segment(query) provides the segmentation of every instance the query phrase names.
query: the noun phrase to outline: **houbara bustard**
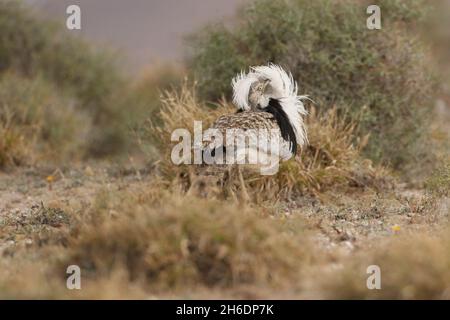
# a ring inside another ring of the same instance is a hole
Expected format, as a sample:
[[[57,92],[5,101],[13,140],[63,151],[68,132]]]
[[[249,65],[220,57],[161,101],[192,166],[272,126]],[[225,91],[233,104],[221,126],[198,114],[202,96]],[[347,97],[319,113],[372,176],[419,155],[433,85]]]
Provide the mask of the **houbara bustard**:
[[[228,158],[231,154],[236,164],[245,163],[250,159],[257,159],[255,164],[266,165],[265,169],[260,173],[267,174],[274,174],[274,168],[278,170],[278,162],[287,160],[295,156],[298,146],[303,147],[307,142],[307,135],[303,117],[307,114],[303,102],[308,96],[298,96],[298,87],[292,75],[277,65],[271,64],[265,66],[251,67],[248,73],[242,72],[232,80],[233,94],[233,101],[239,112],[222,116],[217,119],[209,130],[217,132],[224,138],[218,141],[213,140],[204,150],[204,158],[208,158],[210,163],[214,163],[218,153],[222,153],[220,159]],[[245,139],[245,148],[234,140],[240,138]],[[230,131],[236,133],[231,140],[229,136]]]

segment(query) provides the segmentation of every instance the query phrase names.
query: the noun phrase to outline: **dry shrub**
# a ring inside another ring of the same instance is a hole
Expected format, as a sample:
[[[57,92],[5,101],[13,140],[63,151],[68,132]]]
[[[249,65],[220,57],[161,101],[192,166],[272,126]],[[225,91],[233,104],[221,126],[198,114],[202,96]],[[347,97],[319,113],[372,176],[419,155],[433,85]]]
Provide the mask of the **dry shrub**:
[[[147,121],[147,126],[140,142],[143,148],[150,146],[154,148],[153,156],[155,156],[166,164],[171,163],[170,155],[170,151],[172,147],[170,140],[171,135],[174,130],[182,128],[187,129],[192,133],[193,129],[194,121],[201,120],[203,125],[203,130],[209,126],[221,115],[226,112],[233,112],[232,106],[225,103],[215,105],[215,108],[208,107],[204,104],[200,105],[196,96],[195,88],[191,90],[185,82],[179,90],[165,90],[161,98],[161,106],[157,114]],[[164,164],[161,169],[169,169],[165,173],[172,176],[177,174],[174,165],[171,169]],[[172,175],[169,171],[173,171]]]
[[[69,290],[61,283],[57,282],[55,286],[55,277],[47,276],[43,270],[46,270],[46,259],[36,260],[21,256],[10,259],[3,256],[0,262],[0,267],[2,271],[0,274],[0,299],[61,299],[66,297]]]
[[[379,245],[347,260],[339,271],[333,272],[326,277],[322,276],[324,294],[329,298],[350,299],[434,299],[450,299],[450,233],[447,229],[433,235],[423,233],[412,235],[407,235],[394,239],[384,241]],[[369,290],[366,286],[367,275],[366,270],[369,265],[378,265],[381,270],[381,290]]]
[[[28,79],[13,73],[5,73],[0,78],[0,167],[12,164],[19,164],[30,163],[40,160],[66,160],[80,152],[87,131],[90,127],[90,122],[87,116],[82,112],[75,110],[73,101],[58,93],[57,88],[40,76],[32,79]]]
[[[280,182],[280,186],[287,185],[316,193],[330,188],[350,186],[359,187],[377,187],[387,172],[381,167],[373,167],[371,161],[361,157],[360,152],[369,139],[368,135],[359,140],[355,138],[356,124],[346,121],[345,117],[339,116],[335,108],[321,114],[317,113],[316,109],[312,108],[306,122],[309,136],[309,144],[301,154],[296,157],[296,161],[290,161],[283,165],[277,177]]]
[[[298,278],[303,263],[309,263],[311,258],[302,228],[297,219],[288,219],[270,215],[266,212],[237,204],[167,194],[159,185],[153,185],[148,193],[133,194],[125,193],[116,194],[104,193],[90,211],[90,215],[95,222],[88,222],[80,229],[76,238],[71,241],[68,252],[62,262],[62,266],[77,264],[82,268],[85,276],[92,280],[107,277],[118,270],[125,270],[131,281],[136,281],[151,289],[181,288],[188,285],[200,285],[226,287],[239,284],[280,285],[287,279],[292,280]]]
[[[183,165],[177,166],[173,164],[170,158],[172,148],[174,144],[170,142],[171,133],[176,129],[184,128],[193,133],[194,121],[203,121],[203,130],[207,129],[213,121],[223,114],[234,112],[233,106],[225,102],[221,102],[213,109],[198,101],[193,90],[184,85],[180,92],[166,92],[159,115],[158,126],[152,118],[147,133],[147,139],[153,142],[159,153],[160,161],[158,167],[168,183],[180,187],[182,191],[191,192],[193,187],[200,187],[211,196],[222,198],[230,196],[237,197],[241,195],[258,201],[272,199],[285,199],[296,193],[312,193],[317,195],[322,191],[333,188],[352,187],[376,187],[385,181],[385,170],[379,167],[373,167],[370,161],[361,158],[360,151],[367,141],[368,137],[359,141],[359,145],[355,145],[355,125],[337,116],[336,108],[320,115],[314,108],[307,118],[307,122],[310,144],[293,159],[280,164],[280,170],[273,176],[263,176],[253,170],[241,170],[231,166],[223,170],[214,171],[211,167],[205,166]],[[215,172],[220,180],[208,180]]]

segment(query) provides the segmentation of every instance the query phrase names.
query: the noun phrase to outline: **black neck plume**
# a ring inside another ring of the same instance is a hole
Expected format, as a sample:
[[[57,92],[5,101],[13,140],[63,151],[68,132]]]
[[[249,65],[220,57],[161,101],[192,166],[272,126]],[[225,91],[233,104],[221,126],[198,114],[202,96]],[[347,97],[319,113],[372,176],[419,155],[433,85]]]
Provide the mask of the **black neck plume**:
[[[297,151],[297,142],[295,133],[292,125],[290,122],[288,117],[282,108],[278,100],[271,98],[267,107],[262,110],[265,112],[271,113],[274,117],[280,129],[282,138],[289,142],[291,152],[295,155]]]

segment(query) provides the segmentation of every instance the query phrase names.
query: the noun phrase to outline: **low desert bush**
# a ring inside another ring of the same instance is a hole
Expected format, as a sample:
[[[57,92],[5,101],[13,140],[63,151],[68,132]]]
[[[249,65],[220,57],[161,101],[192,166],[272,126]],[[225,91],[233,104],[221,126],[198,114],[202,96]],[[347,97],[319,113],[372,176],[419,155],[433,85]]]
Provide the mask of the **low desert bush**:
[[[218,180],[210,179],[215,168],[206,166],[180,165],[173,165],[171,158],[171,153],[174,143],[170,141],[172,132],[176,129],[183,128],[189,130],[193,134],[194,121],[203,121],[203,130],[207,129],[220,115],[235,112],[233,107],[224,101],[213,109],[196,99],[195,90],[185,85],[180,91],[166,92],[158,118],[158,125],[154,125],[154,119],[150,120],[146,137],[159,152],[154,159],[159,159],[158,168],[161,174],[169,185],[177,185],[184,192],[197,192],[199,187],[211,196],[215,195],[220,198],[245,196],[257,201],[271,199],[285,199],[294,194],[305,193],[317,194],[328,189],[337,188],[345,189],[351,187],[378,187],[385,181],[386,173],[384,169],[372,165],[370,160],[363,159],[360,155],[360,149],[366,142],[367,137],[355,144],[356,139],[354,135],[355,125],[346,121],[338,116],[335,108],[323,113],[317,113],[314,108],[306,119],[310,143],[295,158],[281,164],[278,172],[273,176],[267,176],[261,175],[253,170],[245,170],[241,172],[235,168],[228,168],[226,173],[216,171]]]
[[[227,287],[236,285],[257,284],[281,285],[286,279],[298,279],[301,269],[301,264],[310,262],[311,254],[305,245],[304,232],[298,219],[287,219],[270,215],[267,210],[258,210],[231,202],[228,203],[182,196],[165,192],[158,185],[154,185],[148,193],[133,194],[128,192],[100,194],[95,204],[90,210],[91,221],[84,219],[84,225],[70,242],[68,251],[63,256],[62,265],[77,264],[82,268],[85,277],[93,279],[106,277],[118,270],[125,270],[131,281],[139,281],[151,290],[183,288],[185,286]]]
[[[445,229],[432,235],[428,234],[405,235],[384,241],[374,248],[365,250],[365,252],[353,256],[336,271],[330,273],[330,277],[323,276],[322,280],[324,284],[323,291],[328,298],[353,299],[449,299],[450,295],[449,281],[450,277],[450,235],[449,230]],[[369,265],[378,265],[381,270],[381,290],[369,290],[366,285],[369,275],[366,271]]]
[[[57,88],[40,76],[31,80],[13,73],[4,73],[0,78],[0,167],[13,164],[31,164],[37,161],[59,161],[66,160],[82,153],[84,148],[84,139],[90,128],[90,118],[82,112],[76,110],[74,102],[59,93]]]
[[[231,91],[230,80],[238,72],[250,66],[271,62],[279,64],[292,72],[299,85],[302,94],[308,94],[320,107],[320,111],[336,108],[348,115],[348,120],[358,124],[357,137],[370,133],[370,139],[364,151],[374,161],[388,163],[401,171],[407,171],[407,165],[416,163],[429,155],[427,140],[428,119],[434,102],[433,95],[436,83],[428,53],[419,37],[412,36],[404,26],[413,21],[419,20],[425,12],[423,2],[414,0],[414,7],[402,0],[386,1],[381,14],[387,16],[386,25],[380,30],[367,30],[365,7],[362,2],[321,0],[317,1],[293,0],[281,0],[273,1],[257,0],[242,9],[237,20],[237,25],[229,27],[221,23],[207,27],[191,37],[191,50],[188,62],[191,71],[198,81],[200,97],[204,99],[216,101],[224,95],[229,98]],[[393,23],[401,18],[405,20],[404,24]]]

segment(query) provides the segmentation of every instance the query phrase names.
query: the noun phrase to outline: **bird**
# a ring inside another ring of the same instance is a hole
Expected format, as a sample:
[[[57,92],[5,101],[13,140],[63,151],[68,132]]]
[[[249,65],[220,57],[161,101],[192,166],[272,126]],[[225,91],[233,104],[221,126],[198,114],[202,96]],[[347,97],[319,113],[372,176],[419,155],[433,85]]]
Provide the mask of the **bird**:
[[[251,158],[256,160],[256,164],[272,163],[276,160],[286,161],[295,156],[297,152],[298,146],[302,147],[306,145],[308,141],[304,118],[307,114],[303,101],[310,98],[305,95],[298,95],[298,86],[291,73],[286,72],[281,66],[271,63],[267,65],[250,67],[248,72],[242,71],[232,79],[231,83],[233,90],[233,102],[237,109],[236,113],[221,115],[208,130],[215,133],[223,139],[211,139],[211,143],[204,148],[204,156],[211,163],[218,163],[217,159],[222,160],[231,158],[238,163],[243,163]],[[235,142],[239,139],[247,139],[247,146]],[[236,136],[228,135],[231,131]]]

